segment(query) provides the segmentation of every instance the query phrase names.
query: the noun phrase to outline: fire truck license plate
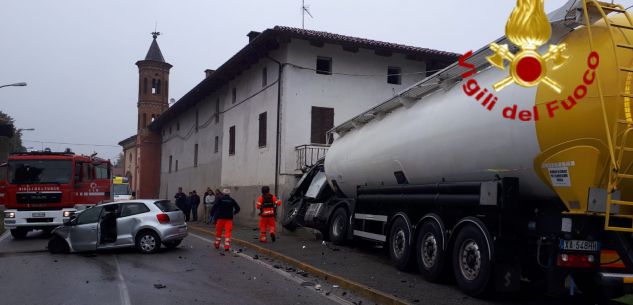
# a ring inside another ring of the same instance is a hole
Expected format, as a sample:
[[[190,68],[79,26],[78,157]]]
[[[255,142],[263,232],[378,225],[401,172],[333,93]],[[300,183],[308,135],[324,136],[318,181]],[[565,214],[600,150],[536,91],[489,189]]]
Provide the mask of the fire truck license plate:
[[[32,215],[32,217],[45,217],[45,213],[43,212],[33,212]]]
[[[598,251],[600,247],[599,241],[570,240],[560,240],[560,249],[564,250],[587,251]]]

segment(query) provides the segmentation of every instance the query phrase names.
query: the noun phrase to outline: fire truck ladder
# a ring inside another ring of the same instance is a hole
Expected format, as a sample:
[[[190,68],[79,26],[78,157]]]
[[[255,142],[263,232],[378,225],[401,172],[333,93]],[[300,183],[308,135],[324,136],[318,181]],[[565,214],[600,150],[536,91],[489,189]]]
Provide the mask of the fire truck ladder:
[[[620,71],[617,75],[618,79],[618,84],[622,84],[622,74],[626,73],[625,91],[619,95],[624,101],[624,120],[618,119],[612,128],[610,127],[606,109],[606,105],[599,74],[595,74],[600,100],[610,156],[610,168],[608,180],[605,222],[605,230],[621,232],[633,232],[633,226],[625,227],[611,224],[610,219],[614,205],[633,207],[633,201],[628,201],[612,199],[623,179],[633,179],[633,174],[626,174],[628,168],[624,169],[625,154],[633,152],[633,148],[625,146],[630,137],[633,137],[633,119],[631,111],[631,100],[633,96],[631,89],[631,81],[633,81],[633,67],[625,66],[621,63],[622,59],[618,57],[618,49],[627,50],[633,52],[633,45],[628,40],[626,35],[622,35],[627,43],[616,43],[617,30],[626,31],[633,31],[633,19],[622,5],[602,2],[594,0],[583,0],[583,11],[591,50],[594,51],[594,45],[591,22],[588,9],[595,9],[601,16],[609,30],[616,64]],[[611,13],[620,13],[625,15],[628,24],[621,24],[613,22],[606,16]],[[610,130],[614,130],[613,137]]]

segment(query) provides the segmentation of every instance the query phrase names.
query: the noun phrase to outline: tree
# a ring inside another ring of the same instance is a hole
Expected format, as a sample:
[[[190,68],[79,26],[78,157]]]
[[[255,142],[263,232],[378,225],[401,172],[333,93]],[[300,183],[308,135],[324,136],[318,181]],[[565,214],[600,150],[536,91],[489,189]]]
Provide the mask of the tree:
[[[5,113],[0,110],[0,126],[7,126],[0,129],[6,135],[13,135],[10,137],[0,135],[0,163],[5,162],[8,157],[8,154],[12,152],[22,152],[27,150],[22,143],[22,138],[21,131],[15,128],[14,123],[14,119]]]
[[[122,151],[117,157],[116,162],[115,160],[114,167],[117,168],[123,168],[124,164],[124,154]]]

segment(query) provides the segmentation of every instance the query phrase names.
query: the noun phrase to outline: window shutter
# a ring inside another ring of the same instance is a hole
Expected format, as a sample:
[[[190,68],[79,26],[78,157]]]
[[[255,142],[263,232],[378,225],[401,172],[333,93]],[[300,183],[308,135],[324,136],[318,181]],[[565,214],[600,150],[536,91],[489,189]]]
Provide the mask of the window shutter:
[[[326,135],[328,131],[334,127],[334,108],[314,107],[313,105],[311,116],[311,143],[318,144],[326,144]]]

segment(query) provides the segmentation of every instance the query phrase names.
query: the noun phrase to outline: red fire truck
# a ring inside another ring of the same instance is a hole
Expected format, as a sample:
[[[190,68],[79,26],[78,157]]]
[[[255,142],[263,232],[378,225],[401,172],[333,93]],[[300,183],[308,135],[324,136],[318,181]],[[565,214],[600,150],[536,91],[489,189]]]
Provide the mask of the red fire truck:
[[[19,239],[24,238],[29,231],[34,229],[51,230],[60,225],[76,212],[103,201],[111,199],[111,161],[91,156],[76,155],[69,150],[63,152],[52,152],[48,151],[11,154],[5,166],[0,167],[0,171],[4,171],[0,176],[5,176],[4,186],[0,182],[0,188],[4,187],[2,200],[5,206],[4,217],[5,228],[10,229],[14,238]]]

